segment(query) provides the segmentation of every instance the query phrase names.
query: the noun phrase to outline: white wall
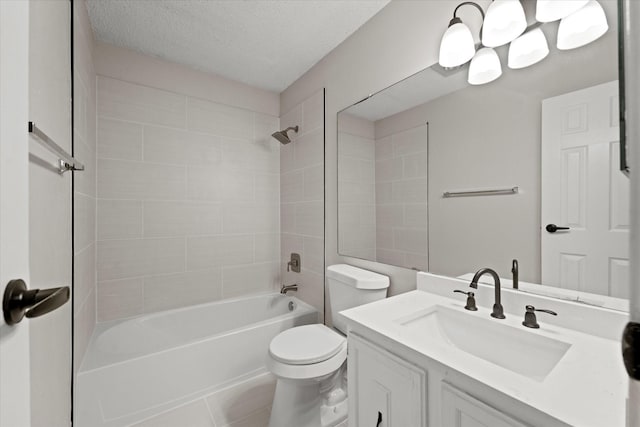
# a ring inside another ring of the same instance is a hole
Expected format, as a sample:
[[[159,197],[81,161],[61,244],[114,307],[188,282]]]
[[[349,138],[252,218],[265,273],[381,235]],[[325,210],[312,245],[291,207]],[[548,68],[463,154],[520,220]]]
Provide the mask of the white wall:
[[[280,146],[281,183],[280,187],[281,229],[281,272],[284,284],[298,284],[297,297],[314,306],[319,312],[322,319],[324,308],[324,170],[324,91],[321,89],[291,108],[281,116],[282,129],[299,126],[299,132],[288,131],[293,142]],[[301,273],[287,271],[287,263],[290,259],[291,253],[298,253],[301,257]]]
[[[446,0],[423,1],[419,2],[395,0],[388,5],[281,94],[281,106],[284,112],[322,87],[326,87],[326,156],[328,160],[325,166],[326,210],[326,265],[345,262],[392,276],[390,294],[400,293],[415,288],[415,271],[337,255],[337,142],[336,113],[370,94],[382,89],[436,62],[441,34],[446,29],[455,5]],[[481,6],[486,7],[489,1],[481,1]]]
[[[437,62],[440,39],[451,17],[455,4],[449,1],[438,1],[418,2],[398,0],[392,2],[285,91],[281,95],[283,109],[322,85],[327,88],[327,159],[335,159],[337,148],[336,113],[342,109],[360,100],[364,97],[407,77]],[[391,293],[403,292],[415,287],[415,274],[409,270],[338,255],[337,246],[337,226],[336,161],[328,161],[326,166],[327,212],[327,230],[326,235],[327,263],[346,262],[383,273],[390,274],[392,279]],[[525,184],[532,195],[536,194],[537,178],[533,171],[538,169],[539,155],[529,146],[521,150],[514,146],[509,158],[518,158],[507,167],[512,173],[519,164],[530,172],[525,179],[519,180],[517,173],[512,176]],[[535,223],[539,214],[535,199],[521,203],[517,213],[524,216],[526,222]],[[451,273],[451,252],[456,250],[456,245],[447,242],[447,250],[435,255],[432,250],[430,263],[442,261],[447,256],[446,271]],[[568,76],[583,80],[588,80],[597,72],[596,67],[590,67]],[[547,75],[550,91],[561,83],[556,74]],[[602,61],[615,65],[615,50],[610,49]],[[514,72],[505,68],[502,80],[508,80],[512,85]],[[496,266],[503,257],[493,257],[483,262]],[[446,173],[446,163],[437,164],[440,169],[429,173]],[[608,13],[610,27],[615,28],[615,13]],[[407,129],[425,121],[423,116],[420,120],[405,124]],[[529,229],[522,235],[528,239],[538,231]],[[570,64],[573,56],[563,53],[563,59]],[[611,12],[614,2],[607,2],[606,9]],[[447,234],[443,232],[435,241],[446,239]],[[505,178],[494,175],[494,180],[502,183]],[[530,246],[530,252],[536,252],[536,245],[534,241]],[[485,11],[489,1],[479,1]],[[482,172],[485,179],[491,180],[491,174]],[[580,56],[582,51],[578,49],[571,54]],[[439,211],[444,217],[451,209]],[[434,247],[434,241],[430,235],[430,247]],[[468,182],[451,183],[467,186]],[[615,29],[607,37],[615,37]],[[471,13],[469,17],[472,22],[475,17]],[[463,174],[453,178],[464,179]],[[488,210],[481,215],[491,215]],[[437,132],[430,126],[430,133]],[[507,272],[510,265],[504,266]]]
[[[144,313],[276,289],[280,283],[280,144],[269,135],[279,128],[277,95],[112,46],[96,44],[98,114],[98,222],[98,297],[97,301],[98,321],[135,316]]]
[[[70,1],[30,1],[29,87],[29,119],[67,151],[71,151]],[[29,173],[30,282],[28,288],[47,288],[72,285],[72,230],[71,173],[59,174],[57,170],[57,157],[31,139]],[[71,416],[71,322],[72,304],[68,303],[60,308],[41,317],[30,319],[31,343],[31,425],[47,427],[69,426]]]

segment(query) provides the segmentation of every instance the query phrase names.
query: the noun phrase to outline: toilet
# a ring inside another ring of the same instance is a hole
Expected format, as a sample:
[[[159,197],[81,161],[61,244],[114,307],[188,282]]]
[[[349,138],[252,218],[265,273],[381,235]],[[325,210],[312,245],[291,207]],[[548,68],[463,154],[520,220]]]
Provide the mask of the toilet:
[[[269,427],[334,427],[343,423],[347,416],[346,359],[347,355],[346,324],[343,317],[339,312],[350,308],[386,298],[390,278],[386,276],[344,264],[338,264],[327,267],[327,279],[331,310],[334,329],[321,324],[306,325],[292,328],[278,334],[270,343],[267,367],[277,378],[276,389],[270,418]]]

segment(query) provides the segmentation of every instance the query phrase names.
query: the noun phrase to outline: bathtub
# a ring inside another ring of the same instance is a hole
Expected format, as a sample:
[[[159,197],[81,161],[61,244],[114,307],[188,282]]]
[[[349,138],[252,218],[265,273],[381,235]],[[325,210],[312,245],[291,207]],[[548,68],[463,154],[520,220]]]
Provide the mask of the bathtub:
[[[78,374],[76,388],[75,425],[79,427],[119,427],[131,424],[171,408],[199,398],[237,380],[266,371],[265,363],[270,340],[280,332],[298,325],[317,323],[319,314],[313,307],[295,298],[278,294],[269,294],[222,301],[147,315],[131,319],[100,323],[96,327]]]

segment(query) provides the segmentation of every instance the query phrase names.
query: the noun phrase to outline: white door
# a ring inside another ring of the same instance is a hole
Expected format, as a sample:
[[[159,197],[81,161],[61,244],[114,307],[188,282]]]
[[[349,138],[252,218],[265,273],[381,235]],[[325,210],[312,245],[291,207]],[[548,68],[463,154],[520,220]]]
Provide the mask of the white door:
[[[0,180],[0,298],[4,292],[4,288],[9,280],[21,278],[29,282],[28,145],[26,126],[28,118],[28,101],[29,3],[19,0],[9,1],[0,1],[0,94]],[[22,322],[14,326],[7,326],[3,317],[0,323],[0,426],[22,427],[31,425],[30,384],[30,331],[28,322]]]
[[[543,284],[628,299],[629,256],[629,180],[619,169],[619,143],[618,82],[614,81],[545,100],[542,104],[542,189],[541,212],[541,275]],[[569,229],[553,232],[553,225]]]

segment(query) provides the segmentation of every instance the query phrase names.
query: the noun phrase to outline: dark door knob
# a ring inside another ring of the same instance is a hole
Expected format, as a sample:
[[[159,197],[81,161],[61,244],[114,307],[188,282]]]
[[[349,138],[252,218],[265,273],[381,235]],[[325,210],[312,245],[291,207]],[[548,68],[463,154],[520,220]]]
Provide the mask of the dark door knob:
[[[5,289],[2,305],[5,322],[9,325],[15,324],[21,321],[23,317],[31,318],[41,316],[54,310],[65,304],[69,300],[70,294],[70,290],[68,286],[56,288],[27,290],[26,284],[22,279],[10,280]]]
[[[568,230],[571,228],[567,227],[561,227],[554,224],[548,224],[546,227],[546,231],[550,233],[554,233],[559,230]]]

